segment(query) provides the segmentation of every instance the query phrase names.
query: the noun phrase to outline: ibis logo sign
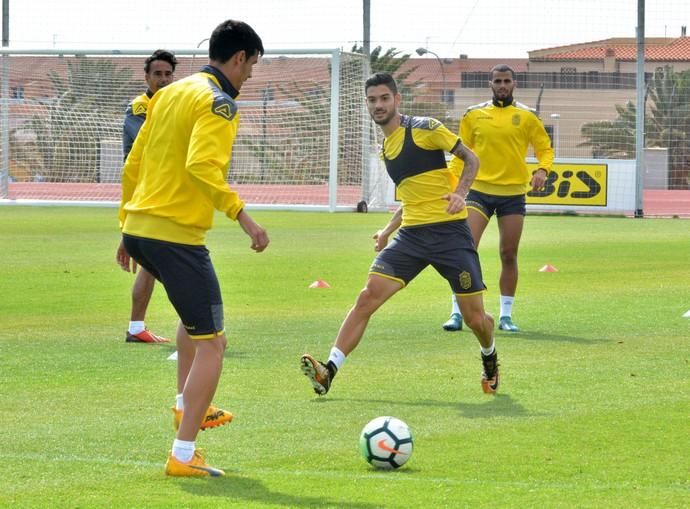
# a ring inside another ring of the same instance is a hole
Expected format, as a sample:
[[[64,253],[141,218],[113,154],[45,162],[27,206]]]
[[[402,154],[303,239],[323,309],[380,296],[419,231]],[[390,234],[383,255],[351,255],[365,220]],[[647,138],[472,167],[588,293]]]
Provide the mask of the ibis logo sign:
[[[527,204],[544,205],[563,205],[596,206],[607,207],[608,164],[586,164],[554,163],[548,178],[543,189],[538,191],[530,191],[527,195]],[[527,163],[530,174],[538,169],[538,163]]]

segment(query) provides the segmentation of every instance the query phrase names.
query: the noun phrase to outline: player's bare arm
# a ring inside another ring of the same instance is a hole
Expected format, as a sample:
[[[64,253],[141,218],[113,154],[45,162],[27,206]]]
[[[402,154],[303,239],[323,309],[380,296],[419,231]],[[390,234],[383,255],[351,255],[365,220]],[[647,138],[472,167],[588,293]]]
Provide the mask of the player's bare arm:
[[[259,225],[243,210],[241,210],[237,217],[238,222],[244,231],[250,238],[252,242],[250,248],[258,253],[264,251],[270,242],[266,231]]]
[[[396,231],[400,226],[402,222],[402,205],[396,211],[384,229],[377,231],[373,236],[375,243],[374,249],[378,252],[384,249],[388,243],[388,239],[392,233]]]
[[[452,153],[464,161],[464,166],[459,183],[454,192],[448,194],[443,197],[449,202],[447,209],[448,214],[456,214],[465,208],[465,198],[470,189],[470,187],[476,176],[479,168],[479,160],[472,150],[468,149],[463,143],[458,143]]]

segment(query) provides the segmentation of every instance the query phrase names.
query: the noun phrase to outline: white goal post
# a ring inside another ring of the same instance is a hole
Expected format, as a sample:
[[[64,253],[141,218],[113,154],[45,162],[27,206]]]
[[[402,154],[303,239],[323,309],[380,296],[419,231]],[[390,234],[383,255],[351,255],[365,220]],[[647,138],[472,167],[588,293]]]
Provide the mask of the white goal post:
[[[287,50],[268,50],[253,70],[253,77],[244,84],[238,102],[242,121],[234,147],[228,182],[252,208],[327,210],[353,210],[364,200],[370,208],[385,207],[385,195],[377,159],[375,132],[365,106],[363,85],[369,71],[365,56],[335,49]],[[0,138],[2,153],[0,172],[0,203],[113,205],[119,202],[122,159],[122,124],[127,103],[146,90],[143,67],[152,50],[2,50],[2,93],[0,105]],[[195,72],[207,62],[206,50],[173,50],[179,61],[175,74],[177,80]]]

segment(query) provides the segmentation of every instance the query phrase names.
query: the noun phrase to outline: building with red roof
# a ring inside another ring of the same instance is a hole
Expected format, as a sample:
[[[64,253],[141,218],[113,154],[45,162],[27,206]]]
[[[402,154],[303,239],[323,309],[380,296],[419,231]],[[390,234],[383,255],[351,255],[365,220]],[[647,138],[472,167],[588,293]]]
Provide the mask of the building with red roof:
[[[578,72],[607,72],[636,73],[637,45],[635,38],[611,38],[604,40],[558,47],[537,50],[528,52],[529,58],[529,71],[534,72],[542,72],[559,71],[564,67],[573,68]],[[676,71],[690,69],[690,38],[684,35],[677,38],[645,38],[645,72],[652,72],[660,66],[673,65]]]

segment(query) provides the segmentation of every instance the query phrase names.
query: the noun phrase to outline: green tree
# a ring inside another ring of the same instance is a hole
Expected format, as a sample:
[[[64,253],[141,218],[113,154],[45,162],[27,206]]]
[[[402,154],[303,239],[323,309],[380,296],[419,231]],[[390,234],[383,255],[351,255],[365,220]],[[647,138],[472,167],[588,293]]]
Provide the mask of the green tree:
[[[120,139],[123,113],[128,100],[141,92],[142,85],[132,78],[134,72],[128,67],[118,67],[114,60],[86,58],[82,55],[68,61],[64,77],[54,70],[49,71],[48,75],[53,91],[52,97],[45,101],[46,111],[33,117],[25,128],[34,132],[39,150],[42,156],[44,172],[42,179],[52,182],[98,182],[101,141],[106,138]]]
[[[391,73],[401,87],[406,86],[407,80],[412,73],[416,70],[418,66],[412,67],[404,71],[399,70],[410,58],[411,54],[403,54],[394,47],[390,48],[384,52],[380,45],[370,51],[369,65],[371,73],[384,72]],[[364,48],[356,44],[352,47],[351,52],[357,54],[364,54]]]
[[[390,72],[394,77],[402,97],[401,110],[410,115],[433,117],[445,123],[449,122],[449,109],[446,103],[434,101],[422,100],[417,92],[422,84],[421,80],[410,81],[410,77],[419,66],[410,66],[404,70],[400,70],[410,58],[410,54],[402,54],[394,47],[383,52],[381,45],[370,51],[370,65],[371,73],[382,72]],[[363,47],[355,44],[352,49],[353,53],[363,54]]]
[[[329,177],[330,101],[330,82],[294,80],[289,82],[267,84],[263,94],[262,107],[255,114],[260,115],[258,123],[261,127],[259,135],[238,137],[237,143],[248,148],[255,161],[237,160],[228,174],[231,181],[242,183],[263,182],[281,182],[307,184],[326,183]],[[443,120],[447,117],[445,105],[415,101],[415,93],[420,81],[409,82],[409,78],[417,66],[401,70],[410,57],[393,48],[384,51],[379,45],[370,52],[369,67],[363,57],[363,47],[355,45],[350,53],[341,53],[340,76],[338,182],[342,185],[360,185],[371,151],[379,132],[371,127],[371,122],[364,108],[364,82],[371,72],[389,72],[393,74],[403,97],[403,110],[408,114],[430,116]],[[267,100],[269,87],[276,91],[277,100]],[[242,114],[247,118],[251,113],[245,110]],[[247,170],[258,165],[258,170]]]
[[[690,70],[675,73],[672,66],[667,66],[656,71],[648,85],[646,101],[647,105],[647,115],[645,115],[645,147],[666,147],[669,152],[669,187],[675,189],[687,189],[690,185],[690,106]],[[593,157],[610,158],[635,158],[636,105],[629,101],[625,106],[615,105],[617,116],[613,121],[599,121],[586,123],[581,128],[581,133],[585,141],[579,145],[591,147]]]
[[[229,173],[230,180],[241,183],[264,182],[281,182],[299,184],[323,184],[329,180],[329,158],[331,103],[330,82],[303,79],[267,84],[263,92],[262,108],[254,114],[261,116],[257,123],[262,126],[260,135],[238,137],[237,144],[247,147],[260,167],[257,171],[247,171],[253,164],[245,162],[234,164]],[[363,125],[368,121],[364,108],[363,87],[365,77],[365,65],[361,54],[343,52],[340,57],[338,184],[357,185],[361,180],[364,155]],[[265,99],[271,95],[266,93],[269,88],[275,90],[275,100]],[[314,59],[314,66],[322,65],[323,61]],[[244,118],[248,117],[251,112],[243,111]],[[332,70],[328,62],[329,75]]]

